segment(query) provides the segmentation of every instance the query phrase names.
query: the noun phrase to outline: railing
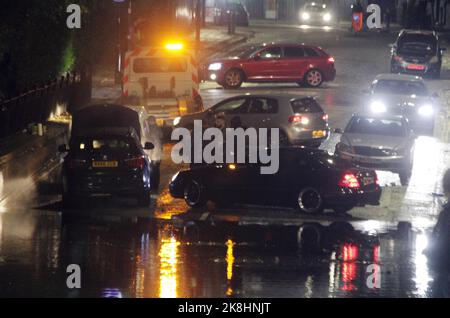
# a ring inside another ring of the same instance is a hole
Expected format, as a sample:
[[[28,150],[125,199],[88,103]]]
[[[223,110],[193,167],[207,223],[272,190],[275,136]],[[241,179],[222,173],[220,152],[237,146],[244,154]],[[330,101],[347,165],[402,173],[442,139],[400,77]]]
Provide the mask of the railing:
[[[5,137],[28,128],[28,125],[32,123],[44,123],[52,113],[56,111],[58,105],[64,105],[69,113],[84,105],[89,101],[91,94],[91,83],[85,73],[81,74],[76,72],[72,72],[58,79],[51,81],[44,85],[33,87],[32,89],[7,100],[0,100],[0,138]]]

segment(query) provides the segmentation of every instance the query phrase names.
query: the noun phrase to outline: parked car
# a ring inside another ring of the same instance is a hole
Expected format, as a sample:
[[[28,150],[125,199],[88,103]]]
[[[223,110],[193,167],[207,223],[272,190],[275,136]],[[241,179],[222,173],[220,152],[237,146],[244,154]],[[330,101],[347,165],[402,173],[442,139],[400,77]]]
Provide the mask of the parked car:
[[[137,198],[139,205],[147,207],[150,203],[150,192],[152,188],[152,164],[144,150],[152,150],[154,147],[152,143],[146,143],[144,147],[140,144],[140,125],[137,113],[125,107],[114,105],[88,107],[74,114],[72,133],[69,146],[61,145],[58,150],[65,155],[62,169],[63,191],[63,204],[69,207],[77,204],[87,197],[99,195],[131,196]]]
[[[402,185],[407,185],[410,179],[413,163],[413,158],[415,135],[410,128],[407,120],[404,116],[386,115],[354,115],[350,120],[341,137],[340,141],[336,146],[335,154],[342,159],[358,166],[380,170],[392,171],[399,174]]]
[[[238,26],[249,27],[249,14],[244,5],[240,3],[226,3],[225,5],[221,6],[215,8],[214,13],[214,23],[218,25],[224,25],[228,24],[229,19],[229,15],[234,11],[236,25]]]
[[[209,127],[214,126],[214,119],[216,114],[220,113],[224,113],[228,124],[235,117],[239,117],[242,127],[270,128],[280,128],[280,144],[284,145],[307,144],[313,146],[319,146],[329,135],[328,116],[317,101],[311,97],[299,97],[298,95],[282,94],[258,95],[248,94],[233,97],[220,102],[203,112],[191,114],[175,119],[175,128],[180,127],[193,129],[195,120],[201,120]]]
[[[391,73],[408,73],[413,75],[430,76],[434,78],[439,78],[441,72],[443,51],[447,49],[440,46],[439,39],[437,33],[433,31],[413,30],[402,30],[399,35],[395,43],[391,45]]]
[[[209,200],[224,204],[239,203],[292,207],[303,213],[319,213],[326,209],[332,209],[340,213],[348,211],[356,206],[371,205],[378,205],[381,194],[381,189],[378,185],[376,171],[355,168],[338,158],[320,150],[300,147],[280,148],[280,164],[278,172],[272,175],[260,174],[260,165],[252,164],[206,165],[177,173],[170,184],[170,193],[175,198],[183,198],[189,206],[196,208],[203,207]]]
[[[228,53],[227,57],[214,59],[209,63],[208,70],[208,78],[215,81],[220,85],[224,87],[233,89],[238,88],[245,82],[294,82],[299,84],[317,88],[325,81],[334,81],[336,73],[334,57],[327,53],[322,48],[303,44],[295,44],[291,43],[281,44],[273,44],[249,45],[244,45]]]
[[[318,25],[329,26],[333,25],[337,23],[337,12],[333,12],[326,4],[317,2],[306,2],[301,10],[299,18],[302,25]]]
[[[417,134],[423,133],[429,135],[433,135],[435,120],[438,110],[438,105],[436,101],[437,95],[431,94],[428,90],[424,80],[420,77],[416,76],[391,74],[379,74],[372,83],[369,92],[370,96],[370,100],[367,106],[372,113],[387,113],[399,115],[403,115],[408,119],[409,125]]]

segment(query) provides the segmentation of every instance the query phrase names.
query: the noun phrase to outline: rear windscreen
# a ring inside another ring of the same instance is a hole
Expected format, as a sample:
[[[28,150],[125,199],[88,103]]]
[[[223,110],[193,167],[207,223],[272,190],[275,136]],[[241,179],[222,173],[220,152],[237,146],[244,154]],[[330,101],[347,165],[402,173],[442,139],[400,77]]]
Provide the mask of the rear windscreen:
[[[132,138],[124,137],[85,137],[83,138],[78,138],[74,140],[71,146],[71,150],[78,151],[115,151],[133,151],[133,152],[137,150],[136,143]]]
[[[318,113],[323,112],[322,108],[320,106],[314,99],[310,98],[306,98],[304,99],[299,99],[291,101],[291,105],[294,113]]]
[[[133,67],[133,71],[136,73],[157,73],[180,72],[187,72],[187,65],[186,61],[184,57],[172,57],[170,58],[139,58],[134,60]]]

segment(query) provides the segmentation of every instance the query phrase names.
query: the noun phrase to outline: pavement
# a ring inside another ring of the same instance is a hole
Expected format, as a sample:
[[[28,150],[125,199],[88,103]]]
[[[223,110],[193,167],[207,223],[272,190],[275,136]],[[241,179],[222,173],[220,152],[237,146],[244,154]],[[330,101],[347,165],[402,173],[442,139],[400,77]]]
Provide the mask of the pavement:
[[[381,206],[357,208],[342,216],[327,212],[318,216],[297,215],[292,211],[275,207],[237,206],[227,209],[218,209],[213,206],[200,210],[189,210],[183,200],[173,200],[166,189],[172,175],[184,167],[172,164],[170,157],[171,145],[165,145],[162,163],[162,182],[150,208],[137,208],[131,200],[101,198],[87,201],[85,209],[62,210],[59,186],[59,165],[53,166],[39,177],[16,185],[17,196],[0,201],[0,296],[73,297],[358,297],[448,297],[450,289],[447,275],[435,270],[423,253],[443,202],[440,178],[450,162],[448,88],[450,84],[450,59],[446,52],[442,80],[426,80],[430,90],[439,93],[441,108],[434,137],[419,137],[416,146],[412,179],[408,187],[400,186],[397,174],[378,172],[383,191]],[[289,84],[245,84],[239,90],[225,90],[212,82],[202,83],[201,92],[207,108],[225,98],[250,92],[264,93],[279,92],[315,96],[329,115],[331,128],[344,128],[351,115],[359,110],[365,98],[361,92],[377,74],[389,71],[388,44],[393,42],[395,33],[368,33],[356,38],[342,30],[306,28],[278,25],[252,25],[247,31],[255,33],[249,42],[299,41],[320,45],[336,58],[337,79],[316,90]],[[82,269],[82,290],[69,290],[66,286],[66,266],[78,263]],[[321,148],[332,151],[340,135],[333,134]],[[376,265],[375,285],[367,284],[371,265]],[[0,197],[4,196],[6,180],[0,173]]]

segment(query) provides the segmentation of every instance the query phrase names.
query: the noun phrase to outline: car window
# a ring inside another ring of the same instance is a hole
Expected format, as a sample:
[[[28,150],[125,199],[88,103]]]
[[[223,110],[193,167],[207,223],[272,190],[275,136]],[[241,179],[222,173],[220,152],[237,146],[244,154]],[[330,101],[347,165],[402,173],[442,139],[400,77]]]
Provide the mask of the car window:
[[[133,71],[136,73],[156,73],[179,72],[186,72],[187,68],[187,64],[185,58],[179,57],[172,57],[170,58],[138,58],[134,60],[133,65]]]
[[[226,55],[226,56],[242,58],[250,57],[250,56],[263,48],[263,46],[259,45],[244,45],[237,48],[230,50]]]
[[[432,55],[436,52],[437,46],[437,41],[435,37],[430,35],[422,34],[405,34],[399,38],[398,43],[398,49],[399,53],[404,54],[419,54]]]
[[[319,55],[314,49],[306,47],[305,49],[304,49],[307,56],[310,57],[318,57]]]
[[[273,114],[278,112],[278,104],[277,100],[273,99],[259,98],[255,98],[251,100],[250,105],[248,111],[249,114]]]
[[[294,113],[314,113],[323,112],[323,110],[314,98],[304,98],[302,99],[291,100],[291,106],[293,110]]]
[[[426,86],[420,82],[403,81],[395,80],[378,80],[373,86],[374,93],[381,94],[411,95],[425,96],[429,94],[428,93]]]
[[[218,105],[214,108],[214,112],[217,113],[221,112],[230,113],[242,113],[246,111],[247,102],[247,98],[237,98],[239,99],[235,99],[227,101],[226,101]]]
[[[385,136],[406,137],[407,133],[406,127],[401,120],[392,120],[375,118],[355,117],[351,121],[347,127],[345,131],[346,133],[361,134],[380,135]]]
[[[284,57],[287,58],[295,58],[304,57],[305,55],[304,49],[301,47],[285,47],[284,50]]]
[[[272,59],[281,58],[282,52],[281,47],[272,47],[262,51],[260,54],[261,59]]]

